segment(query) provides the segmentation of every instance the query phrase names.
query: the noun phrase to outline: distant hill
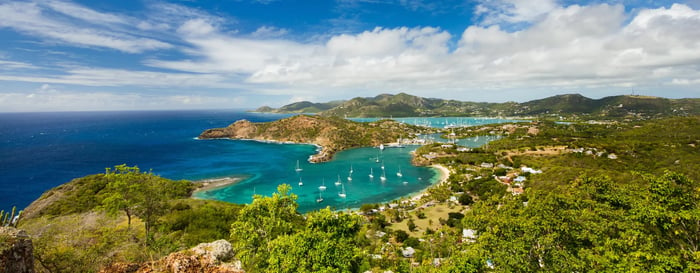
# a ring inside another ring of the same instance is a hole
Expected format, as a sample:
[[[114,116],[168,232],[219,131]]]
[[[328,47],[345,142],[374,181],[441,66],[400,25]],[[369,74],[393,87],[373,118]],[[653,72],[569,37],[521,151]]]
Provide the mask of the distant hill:
[[[624,95],[593,99],[577,94],[558,95],[542,99],[519,103],[513,102],[497,103],[469,102],[431,98],[425,98],[402,93],[394,95],[384,94],[373,97],[357,97],[347,101],[322,103],[300,102],[287,105],[277,109],[262,107],[256,110],[262,112],[287,113],[316,113],[323,116],[352,117],[408,117],[431,116],[523,116],[556,115],[562,116],[579,115],[595,117],[618,118],[633,117],[637,118],[694,115],[700,114],[700,99],[669,99],[656,97]]]
[[[316,113],[328,110],[333,108],[343,103],[343,101],[335,101],[324,103],[315,103],[307,101],[302,101],[286,105],[277,109],[266,106],[261,107],[253,111],[256,112],[279,113]]]

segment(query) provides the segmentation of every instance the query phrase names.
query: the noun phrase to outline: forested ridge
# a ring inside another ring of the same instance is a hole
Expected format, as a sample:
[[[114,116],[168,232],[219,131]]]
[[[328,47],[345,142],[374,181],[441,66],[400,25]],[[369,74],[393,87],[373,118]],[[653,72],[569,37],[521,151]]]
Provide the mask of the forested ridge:
[[[80,178],[47,192],[28,209],[18,224],[33,237],[38,270],[44,272],[94,272],[114,262],[146,262],[200,243],[221,239],[230,241],[234,249],[234,260],[240,260],[245,271],[253,272],[453,272],[700,272],[700,187],[697,174],[700,142],[700,117],[692,116],[645,121],[563,124],[551,122],[540,122],[490,125],[446,131],[446,136],[457,138],[485,134],[502,135],[501,139],[481,148],[470,149],[449,143],[426,145],[417,150],[415,157],[425,164],[440,164],[449,168],[452,176],[444,183],[434,186],[419,200],[402,199],[385,204],[367,204],[352,212],[327,209],[301,214],[296,211],[296,197],[287,185],[281,185],[273,196],[256,196],[250,205],[239,205],[188,198],[196,186],[188,181],[172,181],[126,165],[116,166],[101,174]]]

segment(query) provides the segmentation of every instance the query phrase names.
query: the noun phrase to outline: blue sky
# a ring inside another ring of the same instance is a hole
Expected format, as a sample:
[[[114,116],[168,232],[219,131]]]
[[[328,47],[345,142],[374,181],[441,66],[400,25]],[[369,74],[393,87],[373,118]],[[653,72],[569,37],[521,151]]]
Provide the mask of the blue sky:
[[[579,93],[594,98],[631,93],[675,98],[700,97],[700,0],[674,2],[646,0],[615,1],[541,0],[442,0],[337,0],[333,1],[237,0],[218,1],[174,0],[71,1],[55,0],[0,1],[0,112],[252,108],[264,105],[279,106],[299,100],[324,101],[402,92],[422,96],[474,101],[525,101],[563,93]]]

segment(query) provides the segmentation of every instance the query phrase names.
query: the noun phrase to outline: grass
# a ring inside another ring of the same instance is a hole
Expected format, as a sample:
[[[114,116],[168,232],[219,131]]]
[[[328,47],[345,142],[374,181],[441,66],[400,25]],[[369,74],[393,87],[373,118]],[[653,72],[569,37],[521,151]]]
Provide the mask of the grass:
[[[429,228],[435,231],[442,227],[440,219],[446,220],[449,218],[448,214],[452,212],[463,212],[468,208],[464,206],[453,204],[449,204],[445,202],[437,204],[434,206],[422,209],[413,210],[409,212],[410,218],[414,221],[416,228],[414,232],[409,231],[407,224],[408,222],[408,218],[402,221],[391,225],[390,228],[396,230],[403,230],[413,237],[421,237],[425,232]],[[417,213],[422,210],[426,217],[425,219],[418,219]]]

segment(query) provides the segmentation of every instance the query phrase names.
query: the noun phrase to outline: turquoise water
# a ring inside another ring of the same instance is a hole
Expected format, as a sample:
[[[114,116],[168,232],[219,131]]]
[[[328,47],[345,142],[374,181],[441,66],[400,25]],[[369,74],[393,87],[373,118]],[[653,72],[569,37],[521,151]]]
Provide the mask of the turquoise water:
[[[412,117],[407,118],[391,118],[394,120],[405,123],[415,125],[437,128],[464,127],[491,124],[518,122],[529,122],[529,120],[520,120],[499,118],[477,117],[418,117],[420,118]],[[351,120],[361,122],[370,122],[382,119],[384,118],[348,118]]]
[[[328,206],[338,209],[359,207],[363,203],[386,202],[424,189],[437,179],[436,170],[424,167],[410,166],[410,151],[417,147],[386,149],[379,154],[377,149],[369,148],[354,149],[338,153],[332,162],[313,164],[307,162],[308,157],[316,152],[316,147],[311,145],[274,144],[251,141],[217,140],[195,140],[204,129],[226,126],[240,118],[256,122],[273,121],[290,115],[255,114],[234,110],[208,111],[85,112],[49,113],[0,113],[0,209],[23,208],[47,190],[78,177],[104,172],[105,168],[121,164],[136,165],[143,170],[151,170],[156,174],[167,178],[195,180],[236,176],[245,177],[244,181],[230,187],[204,193],[197,193],[199,197],[242,203],[250,203],[253,193],[270,195],[281,182],[293,185],[293,192],[299,195],[300,210],[305,211]],[[385,164],[387,180],[383,183],[379,180],[381,163],[373,162],[378,155]],[[324,202],[315,203],[319,193],[318,188],[325,178],[327,189],[323,194]],[[459,140],[470,147],[481,146],[488,138],[481,137],[479,141]],[[303,169],[299,174],[294,169],[298,159]],[[340,198],[337,193],[345,186],[346,198]],[[334,186],[339,174],[344,186]],[[354,170],[351,181],[347,181],[351,164]],[[376,174],[372,181],[368,176],[371,167]],[[400,178],[396,176],[399,166],[404,176]],[[297,186],[301,177],[304,187]]]
[[[389,201],[424,189],[439,179],[437,170],[427,167],[415,167],[410,164],[411,152],[419,146],[408,146],[404,148],[392,148],[381,151],[376,148],[359,148],[343,151],[337,154],[332,161],[312,164],[306,161],[309,155],[315,152],[316,147],[309,145],[279,144],[260,143],[260,145],[280,146],[285,152],[281,154],[265,168],[253,173],[246,173],[247,179],[228,187],[195,193],[196,197],[220,200],[235,203],[251,203],[253,194],[270,196],[279,184],[286,183],[292,185],[292,193],[298,195],[299,210],[303,212],[323,208],[328,206],[334,209],[356,208],[365,203],[376,203]],[[299,160],[301,171],[296,171],[296,161]],[[346,194],[345,198],[338,196],[344,189]],[[385,173],[386,181],[379,178]],[[327,186],[325,190],[318,189],[323,185]],[[322,202],[316,202],[319,197],[323,198]],[[398,176],[399,169],[403,177]],[[336,181],[341,181],[340,185],[336,185]],[[373,172],[374,178],[368,176]],[[303,185],[299,186],[301,180]]]

